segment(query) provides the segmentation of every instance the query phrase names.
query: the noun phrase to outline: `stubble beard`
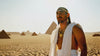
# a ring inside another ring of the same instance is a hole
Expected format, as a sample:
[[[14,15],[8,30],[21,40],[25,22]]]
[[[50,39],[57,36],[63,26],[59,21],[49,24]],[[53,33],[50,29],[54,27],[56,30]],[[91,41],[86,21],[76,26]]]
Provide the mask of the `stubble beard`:
[[[58,20],[58,24],[61,23],[62,23],[68,19],[63,19],[65,20]]]

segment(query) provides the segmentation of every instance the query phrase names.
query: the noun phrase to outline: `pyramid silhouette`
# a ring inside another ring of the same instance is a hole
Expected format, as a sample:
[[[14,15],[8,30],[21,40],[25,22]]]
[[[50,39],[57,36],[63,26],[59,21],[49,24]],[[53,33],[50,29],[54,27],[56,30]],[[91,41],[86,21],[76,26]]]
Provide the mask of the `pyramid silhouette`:
[[[38,35],[34,32],[33,31],[32,36],[36,36]]]
[[[3,29],[0,33],[0,39],[10,39],[10,38],[4,30]]]
[[[23,32],[22,31],[21,36],[25,36],[25,33]]]
[[[56,28],[57,24],[54,22],[52,22],[52,23],[48,29],[45,34],[51,34],[54,29]]]
[[[28,29],[27,32],[23,32],[27,35],[31,35],[32,34]]]

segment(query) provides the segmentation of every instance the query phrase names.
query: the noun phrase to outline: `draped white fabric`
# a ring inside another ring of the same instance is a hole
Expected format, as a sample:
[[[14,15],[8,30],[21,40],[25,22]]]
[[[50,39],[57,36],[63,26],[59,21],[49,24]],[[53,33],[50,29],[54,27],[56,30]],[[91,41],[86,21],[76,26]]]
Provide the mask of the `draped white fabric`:
[[[59,24],[53,32],[52,31],[51,40],[51,44],[50,49],[49,56],[71,56],[71,49],[72,35],[72,31],[73,27],[77,24],[76,23],[72,23],[68,25],[65,30],[62,44],[62,49],[61,47],[60,51],[56,51],[56,46],[58,35],[58,30],[60,27],[60,26]],[[59,54],[58,55],[58,53],[59,53]]]

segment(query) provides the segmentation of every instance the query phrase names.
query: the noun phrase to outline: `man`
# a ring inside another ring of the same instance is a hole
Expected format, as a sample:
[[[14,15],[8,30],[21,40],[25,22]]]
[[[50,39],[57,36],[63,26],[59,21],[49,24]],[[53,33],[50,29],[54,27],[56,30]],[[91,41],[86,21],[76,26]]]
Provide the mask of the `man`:
[[[70,16],[67,9],[63,7],[59,7],[61,8],[58,8],[56,13],[57,19],[59,26],[57,26],[55,30],[52,32],[51,39],[51,44],[49,56],[78,56],[78,52],[77,51],[79,47],[81,51],[81,52],[80,56],[87,56],[87,48],[85,36],[83,31],[80,25],[79,24],[71,23],[70,18]]]

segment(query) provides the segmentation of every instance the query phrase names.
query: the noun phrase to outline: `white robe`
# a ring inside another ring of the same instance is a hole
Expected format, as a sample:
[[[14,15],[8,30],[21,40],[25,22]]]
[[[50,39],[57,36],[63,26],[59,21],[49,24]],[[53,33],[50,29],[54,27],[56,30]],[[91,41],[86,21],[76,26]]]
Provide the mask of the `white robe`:
[[[72,54],[71,53],[71,49],[72,35],[72,31],[73,27],[77,24],[73,23],[70,23],[72,24],[69,24],[65,30],[63,38],[62,47],[62,49],[58,51],[56,51],[56,46],[58,35],[58,30],[60,27],[60,26],[59,24],[53,32],[52,31],[51,40],[51,45],[50,49],[49,56],[71,56]]]

